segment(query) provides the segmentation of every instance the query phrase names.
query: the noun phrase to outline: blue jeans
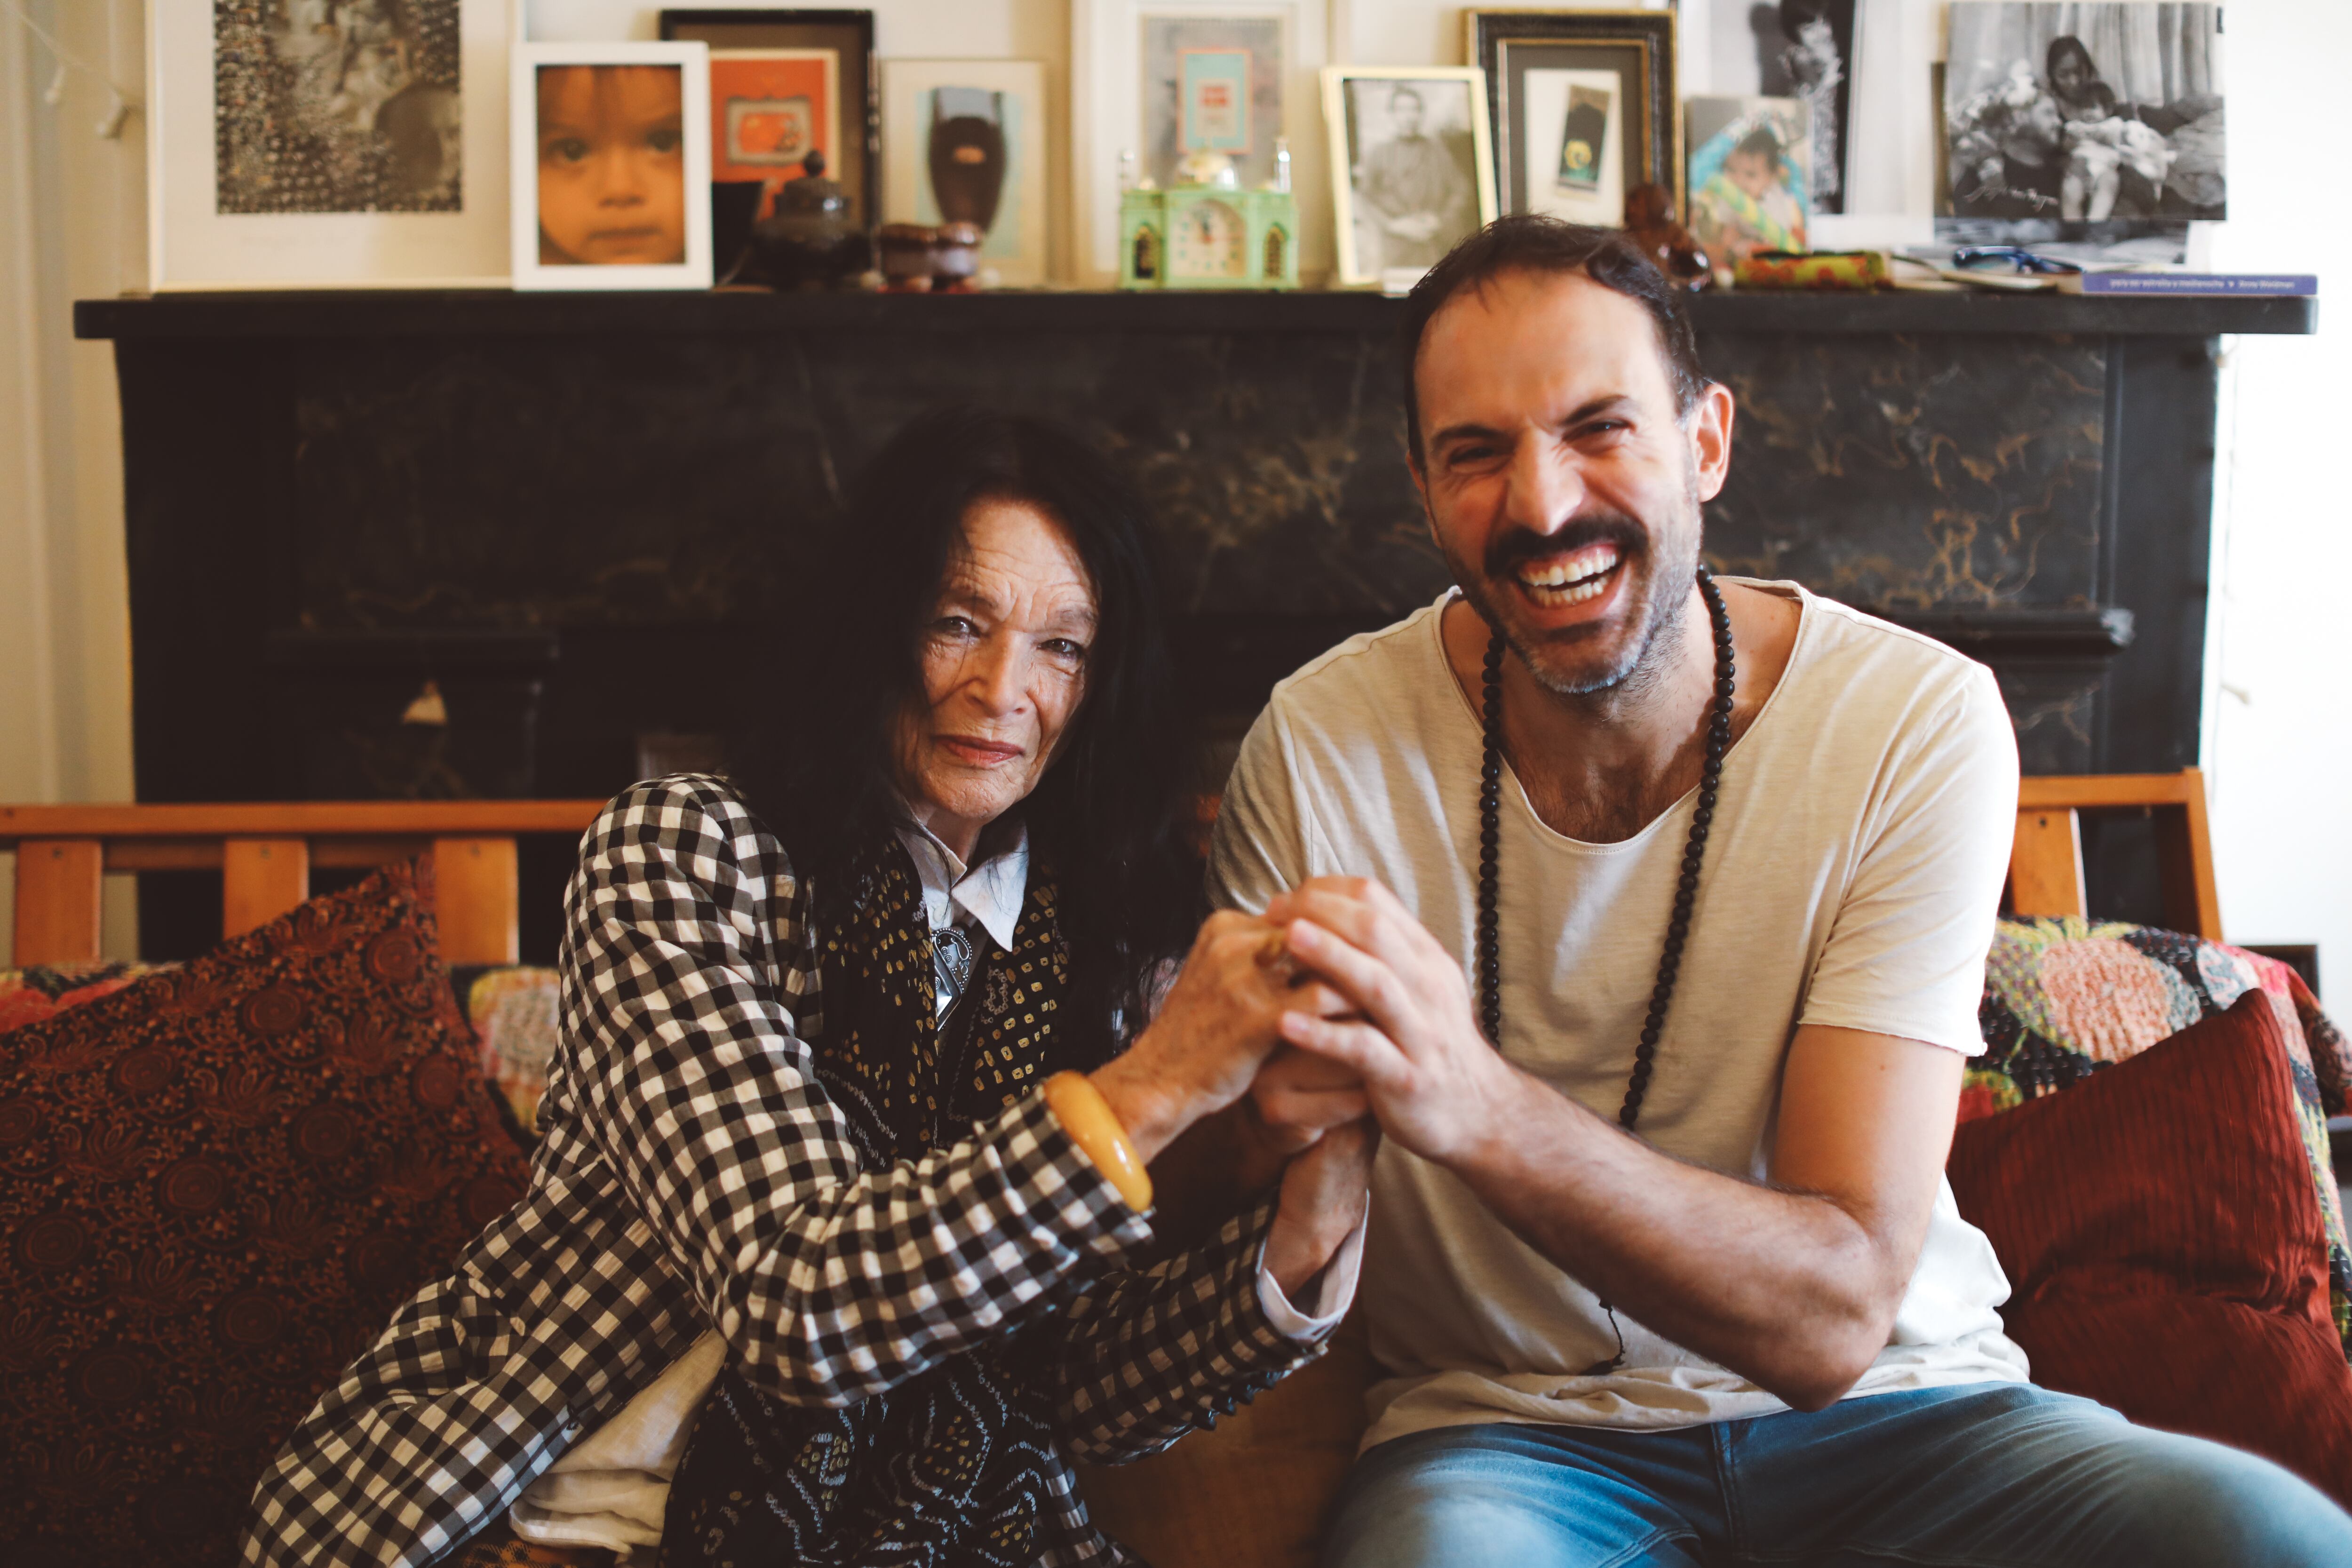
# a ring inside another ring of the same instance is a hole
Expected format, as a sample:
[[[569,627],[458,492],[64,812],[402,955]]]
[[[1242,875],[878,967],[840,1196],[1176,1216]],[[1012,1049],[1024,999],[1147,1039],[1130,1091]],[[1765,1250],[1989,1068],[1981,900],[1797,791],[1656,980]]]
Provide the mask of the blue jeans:
[[[2101,1405],[2028,1385],[2000,1383],[1852,1398],[1820,1413],[1785,1413],[1661,1433],[1512,1424],[1462,1426],[1417,1433],[1374,1447],[1352,1468],[1323,1549],[1325,1568],[1688,1568],[1726,1563],[1938,1564],[1968,1568],[2168,1568],[2172,1565],[2352,1565],[2352,1519],[2317,1489],[2270,1462],[2218,1444],[2135,1426]]]

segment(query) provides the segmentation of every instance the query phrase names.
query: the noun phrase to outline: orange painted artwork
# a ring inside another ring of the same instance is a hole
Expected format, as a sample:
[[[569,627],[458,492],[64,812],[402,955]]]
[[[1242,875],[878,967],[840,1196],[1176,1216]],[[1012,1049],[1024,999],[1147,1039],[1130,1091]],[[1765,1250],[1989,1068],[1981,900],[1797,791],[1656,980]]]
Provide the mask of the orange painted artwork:
[[[800,176],[802,161],[812,152],[822,152],[829,170],[838,171],[839,127],[838,53],[821,49],[712,50],[710,57],[710,103],[713,125],[711,177],[715,182],[756,181],[774,184]]]

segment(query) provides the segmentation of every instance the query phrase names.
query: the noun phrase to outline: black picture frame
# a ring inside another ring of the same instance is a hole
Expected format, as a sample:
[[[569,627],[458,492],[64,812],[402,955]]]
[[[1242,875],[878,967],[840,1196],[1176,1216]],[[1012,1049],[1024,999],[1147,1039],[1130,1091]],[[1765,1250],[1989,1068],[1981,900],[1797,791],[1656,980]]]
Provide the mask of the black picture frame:
[[[849,196],[851,222],[871,233],[883,209],[881,198],[880,110],[873,11],[846,9],[663,9],[659,16],[659,37],[664,40],[701,41],[714,49],[795,48],[833,50],[838,57],[840,92],[845,110],[845,153],[840,167],[827,171]]]
[[[1472,11],[1465,12],[1465,47],[1470,58],[1486,72],[1500,211],[1507,214],[1529,211],[1527,137],[1516,121],[1526,96],[1525,79],[1529,68],[1610,69],[1619,77],[1623,103],[1638,108],[1638,121],[1619,142],[1625,191],[1654,183],[1672,190],[1676,213],[1683,212],[1686,195],[1676,61],[1676,19],[1673,11]]]

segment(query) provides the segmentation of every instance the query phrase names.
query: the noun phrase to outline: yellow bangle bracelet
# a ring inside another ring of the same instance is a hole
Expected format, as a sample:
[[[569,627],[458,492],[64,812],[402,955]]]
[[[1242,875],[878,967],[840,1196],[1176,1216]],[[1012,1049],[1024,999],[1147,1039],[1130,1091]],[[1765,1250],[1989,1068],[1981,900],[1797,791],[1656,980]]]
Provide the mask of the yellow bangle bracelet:
[[[1150,1173],[1127,1132],[1103,1095],[1087,1076],[1076,1071],[1064,1071],[1048,1079],[1044,1089],[1045,1100],[1074,1142],[1086,1153],[1132,1209],[1139,1213],[1149,1210],[1154,1194]]]

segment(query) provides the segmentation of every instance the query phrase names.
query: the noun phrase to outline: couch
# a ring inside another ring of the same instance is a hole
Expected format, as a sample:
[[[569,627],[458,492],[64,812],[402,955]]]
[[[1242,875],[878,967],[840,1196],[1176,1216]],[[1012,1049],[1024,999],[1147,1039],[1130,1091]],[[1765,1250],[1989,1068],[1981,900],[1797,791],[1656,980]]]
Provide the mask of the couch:
[[[186,967],[56,966],[0,974],[0,1551],[10,1563],[222,1562],[253,1472],[390,1310],[519,1191],[539,1083],[553,1038],[552,973],[502,964],[450,973],[441,952],[452,862],[466,900],[499,888],[478,872],[481,839],[424,835],[373,823],[373,854],[394,858],[358,887],[305,901],[307,874],[224,913],[252,927]],[[1982,1016],[1989,1051],[1969,1074],[1951,1172],[1965,1211],[1992,1232],[2018,1289],[2014,1310],[2060,1347],[2089,1325],[2100,1352],[2054,1360],[2020,1328],[2042,1381],[2101,1397],[2137,1416],[2258,1447],[2352,1501],[2352,1269],[2325,1129],[2345,1108],[2352,1050],[2285,966],[2198,937],[2070,916],[2007,921],[1992,956]],[[1082,1479],[1104,1527],[1164,1568],[1269,1568],[1310,1563],[1324,1510],[1353,1456],[1373,1365],[1363,1332],[1350,1322],[1320,1362],[1162,1456]],[[2199,1348],[2209,1366],[2159,1345],[2158,1379],[2099,1326],[2129,1318],[2158,1337],[2190,1319],[2244,1340]],[[503,911],[458,913],[462,957],[512,960],[511,841]]]

